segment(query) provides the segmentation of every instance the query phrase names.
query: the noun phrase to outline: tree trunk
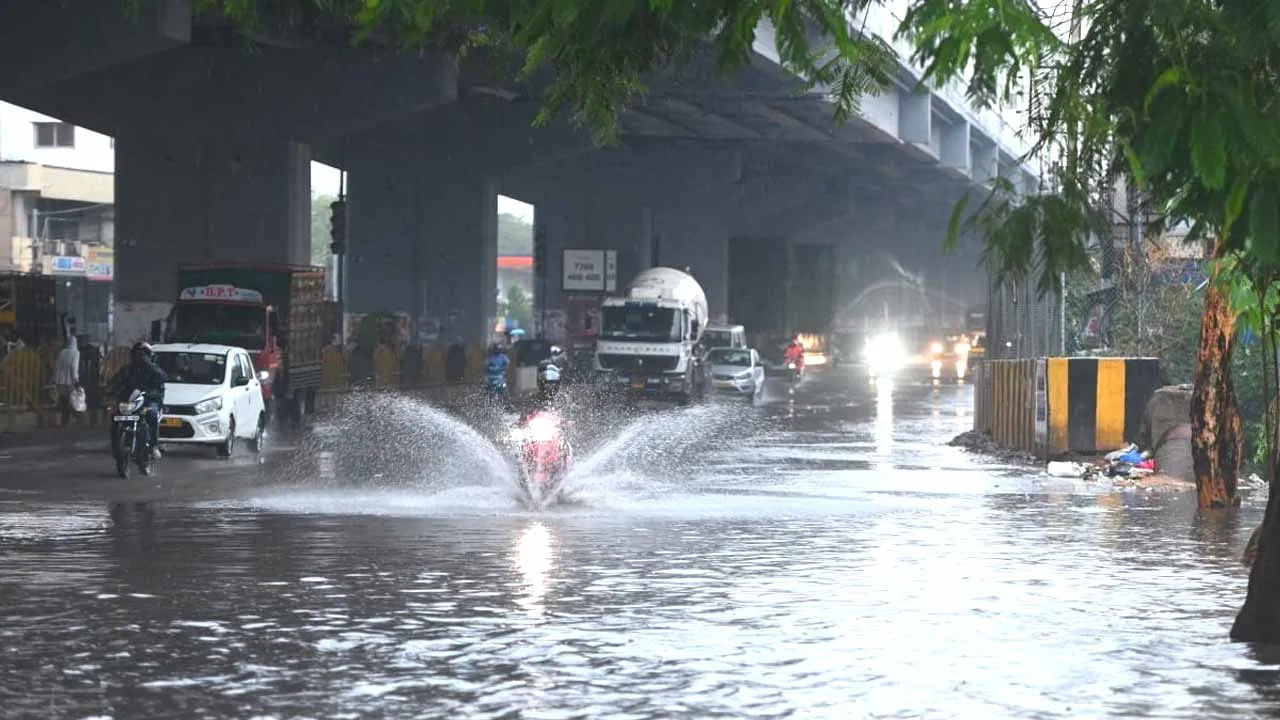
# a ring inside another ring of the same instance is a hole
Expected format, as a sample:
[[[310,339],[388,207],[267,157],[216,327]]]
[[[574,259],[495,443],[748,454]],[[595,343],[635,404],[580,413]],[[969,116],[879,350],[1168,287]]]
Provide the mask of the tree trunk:
[[[1200,507],[1223,508],[1238,504],[1237,482],[1243,448],[1243,434],[1231,374],[1231,363],[1236,325],[1236,318],[1223,291],[1217,284],[1217,271],[1206,289],[1205,301],[1194,390],[1191,403],[1192,441],[1192,456]]]
[[[1237,641],[1280,644],[1280,553],[1274,552],[1275,548],[1280,547],[1280,525],[1277,521],[1277,514],[1280,510],[1280,495],[1273,486],[1269,496],[1263,524],[1255,530],[1246,549],[1243,561],[1251,563],[1251,568],[1246,599],[1230,631],[1231,639]]]

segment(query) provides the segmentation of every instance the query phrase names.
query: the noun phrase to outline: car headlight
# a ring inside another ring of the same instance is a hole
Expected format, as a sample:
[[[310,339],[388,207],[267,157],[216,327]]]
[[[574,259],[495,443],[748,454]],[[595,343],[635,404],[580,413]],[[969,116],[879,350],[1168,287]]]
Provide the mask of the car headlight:
[[[222,397],[215,397],[207,399],[196,404],[194,408],[196,415],[202,415],[222,409]]]
[[[930,352],[935,355],[943,353],[944,347],[941,342],[934,341],[930,345]]]
[[[751,375],[751,370],[745,370],[738,373],[733,377],[740,380],[749,379]]]

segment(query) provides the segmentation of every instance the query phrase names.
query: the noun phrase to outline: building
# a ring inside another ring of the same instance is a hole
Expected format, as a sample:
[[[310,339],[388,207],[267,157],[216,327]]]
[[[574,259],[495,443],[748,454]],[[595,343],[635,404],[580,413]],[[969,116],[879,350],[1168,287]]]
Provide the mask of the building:
[[[99,343],[109,339],[112,296],[114,229],[114,140],[109,137],[17,106],[0,102],[0,272],[23,272],[56,275],[58,311],[76,319],[77,329]]]

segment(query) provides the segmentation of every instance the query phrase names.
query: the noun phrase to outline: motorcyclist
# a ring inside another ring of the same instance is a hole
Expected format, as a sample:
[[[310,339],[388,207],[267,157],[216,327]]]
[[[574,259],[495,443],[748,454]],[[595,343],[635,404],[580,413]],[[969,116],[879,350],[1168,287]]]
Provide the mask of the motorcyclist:
[[[539,363],[537,376],[538,394],[540,404],[549,405],[556,397],[568,367],[568,357],[560,347],[553,345],[548,358]]]
[[[145,342],[138,342],[131,349],[131,361],[117,372],[108,385],[109,390],[122,402],[127,401],[134,390],[145,392],[145,445],[151,449],[154,457],[159,458],[160,454],[158,446],[158,426],[160,411],[164,395],[164,386],[168,379],[166,373],[153,362],[151,346]]]
[[[787,363],[795,365],[796,373],[798,375],[802,374],[804,367],[804,347],[798,339],[793,339],[785,351],[784,356]]]
[[[501,345],[496,342],[490,346],[485,367],[485,388],[492,395],[504,395],[506,390],[506,377],[510,361]]]

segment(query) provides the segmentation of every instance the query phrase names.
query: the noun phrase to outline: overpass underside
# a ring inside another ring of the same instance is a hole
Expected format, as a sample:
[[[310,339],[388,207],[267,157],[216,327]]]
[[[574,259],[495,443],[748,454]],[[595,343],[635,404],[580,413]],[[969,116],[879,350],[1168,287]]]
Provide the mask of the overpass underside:
[[[1002,174],[1030,184],[1011,156],[961,112],[904,78],[890,92],[864,100],[862,116],[839,126],[823,93],[799,93],[795,80],[763,55],[730,77],[719,77],[701,60],[655,79],[648,98],[623,113],[618,145],[602,149],[564,121],[532,129],[539,102],[529,90],[446,60],[261,39],[252,45],[193,19],[187,2],[142,1],[138,15],[122,21],[113,3],[87,4],[77,14],[38,0],[19,0],[0,12],[0,97],[116,137],[117,302],[164,303],[175,297],[177,264],[219,260],[306,263],[310,256],[309,162],[314,159],[343,168],[349,173],[345,294],[348,313],[399,312],[448,334],[481,341],[495,310],[496,198],[499,192],[533,204],[548,248],[541,307],[562,310],[560,251],[571,248],[617,250],[621,282],[651,263],[690,267],[707,289],[713,317],[728,313],[730,246],[736,238],[834,246],[838,273],[851,286],[875,257],[887,255],[930,278],[945,277],[952,295],[986,290],[974,252],[944,258],[939,244],[956,199]]]

